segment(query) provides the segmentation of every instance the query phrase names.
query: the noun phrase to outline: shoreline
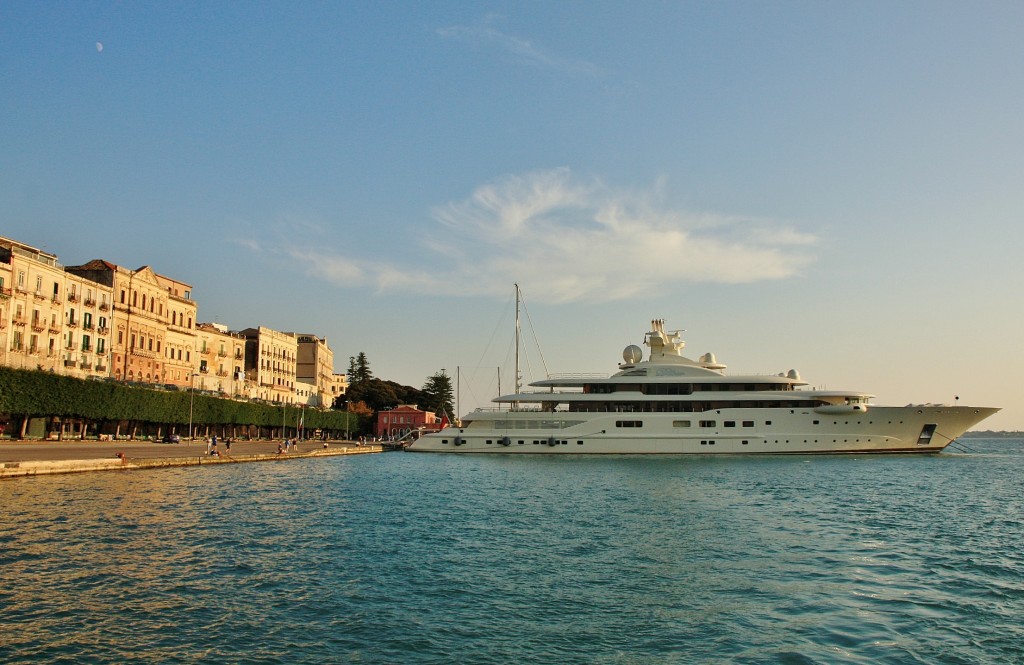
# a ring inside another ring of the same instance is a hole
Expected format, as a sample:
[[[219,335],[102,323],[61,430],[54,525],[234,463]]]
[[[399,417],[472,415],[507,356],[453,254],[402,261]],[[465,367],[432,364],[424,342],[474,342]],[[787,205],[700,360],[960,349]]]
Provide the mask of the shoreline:
[[[322,442],[308,441],[301,443],[297,452],[277,452],[278,441],[234,441],[230,454],[220,445],[221,456],[206,454],[206,444],[198,442],[171,444],[126,441],[116,442],[0,442],[0,480],[30,476],[101,471],[124,471],[171,467],[279,461],[358,454],[382,453],[384,449],[381,445],[359,445],[352,441],[332,441],[325,449]]]

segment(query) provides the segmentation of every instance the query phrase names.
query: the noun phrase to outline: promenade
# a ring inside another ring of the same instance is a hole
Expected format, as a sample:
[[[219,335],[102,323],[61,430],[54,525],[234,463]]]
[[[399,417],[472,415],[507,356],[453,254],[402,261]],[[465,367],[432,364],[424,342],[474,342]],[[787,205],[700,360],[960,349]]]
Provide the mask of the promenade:
[[[352,441],[329,441],[326,449],[320,441],[307,441],[300,443],[294,451],[278,453],[280,441],[232,441],[230,453],[222,441],[218,446],[220,456],[208,455],[205,440],[171,444],[137,441],[0,441],[0,479],[25,476],[92,471],[134,470],[174,466],[194,466],[214,464],[268,461],[280,461],[339,455],[377,453],[384,451],[380,445],[358,445]]]

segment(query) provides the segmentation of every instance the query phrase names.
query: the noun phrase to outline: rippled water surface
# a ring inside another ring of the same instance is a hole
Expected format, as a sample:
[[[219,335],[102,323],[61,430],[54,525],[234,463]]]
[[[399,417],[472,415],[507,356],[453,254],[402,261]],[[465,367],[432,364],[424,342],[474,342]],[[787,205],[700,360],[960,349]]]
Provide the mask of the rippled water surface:
[[[932,456],[720,457],[455,456],[400,453],[271,463],[29,478],[0,483],[3,518],[0,527],[0,662],[362,663],[1020,663],[1024,655],[1024,440],[965,440],[973,453]]]

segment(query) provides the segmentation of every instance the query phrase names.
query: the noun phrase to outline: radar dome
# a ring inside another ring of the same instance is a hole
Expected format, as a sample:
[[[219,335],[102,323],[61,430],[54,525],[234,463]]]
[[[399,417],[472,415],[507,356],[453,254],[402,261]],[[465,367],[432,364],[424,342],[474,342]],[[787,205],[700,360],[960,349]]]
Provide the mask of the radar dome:
[[[625,348],[623,352],[623,360],[629,364],[635,364],[641,361],[643,353],[641,348],[636,345],[630,345]]]
[[[790,369],[787,375],[788,378],[794,380],[800,380],[800,376],[798,371],[795,369]]]

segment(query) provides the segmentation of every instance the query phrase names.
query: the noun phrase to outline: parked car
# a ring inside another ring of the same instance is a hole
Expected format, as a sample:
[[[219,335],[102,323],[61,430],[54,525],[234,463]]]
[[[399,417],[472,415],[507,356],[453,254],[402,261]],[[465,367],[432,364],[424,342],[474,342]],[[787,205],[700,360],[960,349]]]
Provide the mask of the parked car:
[[[166,435],[162,438],[163,443],[180,443],[180,436],[177,434],[170,434]]]

